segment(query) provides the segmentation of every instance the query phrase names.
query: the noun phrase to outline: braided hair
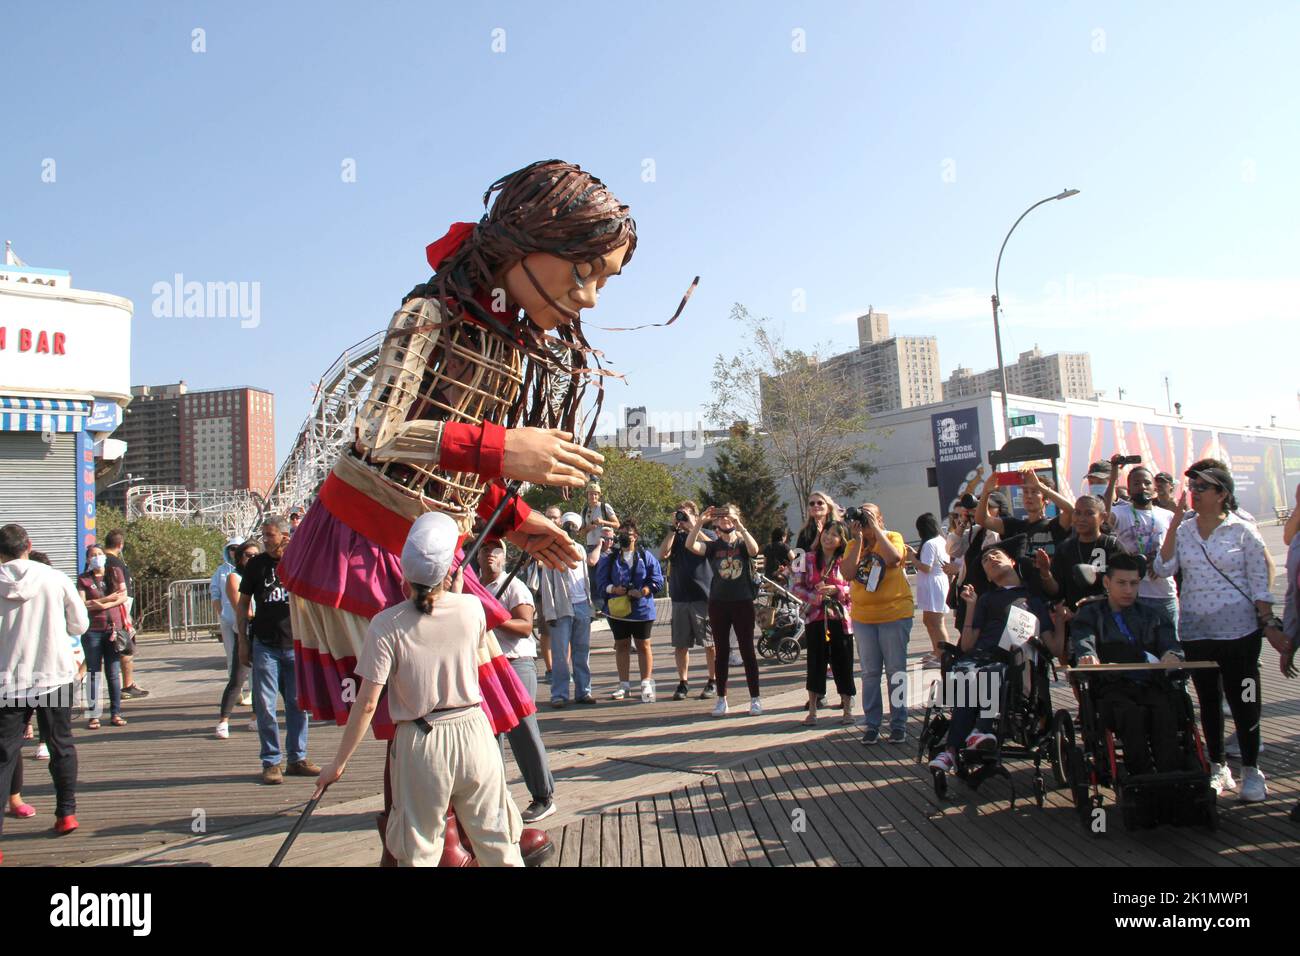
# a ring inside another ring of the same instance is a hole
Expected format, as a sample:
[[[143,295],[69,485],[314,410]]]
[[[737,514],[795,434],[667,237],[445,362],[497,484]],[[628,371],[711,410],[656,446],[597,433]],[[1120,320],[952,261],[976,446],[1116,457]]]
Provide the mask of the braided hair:
[[[405,298],[432,297],[448,304],[448,326],[472,317],[473,322],[514,343],[527,359],[522,392],[526,399],[512,411],[506,426],[557,427],[575,433],[575,440],[591,441],[603,399],[603,376],[611,374],[600,367],[599,353],[588,345],[578,320],[546,334],[525,314],[508,315],[485,308],[475,295],[499,294],[504,272],[530,254],[543,253],[596,266],[602,257],[626,243],[625,266],[636,249],[636,227],[628,209],[599,180],[576,165],[553,159],[536,162],[498,179],[482,195],[486,211],[464,243],[437,267],[437,272]],[[578,410],[586,380],[597,377],[598,395],[587,436],[578,436]]]

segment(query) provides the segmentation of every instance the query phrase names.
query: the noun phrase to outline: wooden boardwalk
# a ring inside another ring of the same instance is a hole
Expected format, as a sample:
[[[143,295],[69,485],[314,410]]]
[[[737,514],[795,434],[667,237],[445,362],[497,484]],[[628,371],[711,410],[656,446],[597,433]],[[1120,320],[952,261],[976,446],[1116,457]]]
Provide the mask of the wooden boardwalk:
[[[1264,649],[1264,768],[1271,796],[1264,804],[1242,805],[1233,794],[1221,801],[1220,830],[1162,828],[1127,834],[1114,813],[1107,835],[1085,835],[1066,791],[1049,790],[1045,808],[1034,806],[1027,764],[1011,764],[1017,801],[1011,808],[1006,780],[993,779],[975,793],[953,780],[947,800],[936,798],[927,770],[915,762],[919,708],[913,712],[908,745],[863,747],[857,729],[841,727],[830,710],[815,730],[801,726],[804,663],[762,665],[764,716],[710,719],[711,701],[696,700],[703,676],[693,659],[692,697],[676,703],[666,627],[653,635],[660,700],[653,704],[606,699],[615,682],[609,632],[595,634],[592,663],[600,706],[552,711],[544,703],[540,718],[557,786],[558,813],[543,823],[559,847],[553,866],[859,866],[1176,865],[1275,866],[1300,864],[1300,827],[1287,818],[1300,795],[1300,682],[1281,679],[1272,649]],[[26,757],[24,795],[40,812],[31,820],[6,819],[0,843],[7,865],[266,865],[314,787],[308,778],[289,778],[279,787],[260,786],[257,738],[241,708],[226,742],[212,737],[225,660],[217,644],[145,643],[137,666],[140,682],[155,692],[148,699],[126,703],[127,728],[75,732],[80,757],[79,832],[59,839],[48,835],[54,798],[46,765]],[[373,820],[382,803],[382,747],[367,740],[285,861],[290,866],[376,865],[380,846]],[[312,724],[309,753],[319,763],[333,754],[342,728]],[[922,692],[918,659],[928,645],[918,618],[910,647],[917,699]],[[506,748],[511,789],[521,807],[529,800]],[[1057,706],[1074,707],[1065,683],[1052,688]]]

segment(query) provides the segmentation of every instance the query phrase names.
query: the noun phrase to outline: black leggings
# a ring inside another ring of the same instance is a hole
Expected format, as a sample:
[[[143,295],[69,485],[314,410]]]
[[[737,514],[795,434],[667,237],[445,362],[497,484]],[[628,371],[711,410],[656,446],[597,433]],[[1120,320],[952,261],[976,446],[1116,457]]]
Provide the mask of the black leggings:
[[[855,694],[853,674],[853,636],[847,630],[843,622],[829,621],[830,640],[826,639],[828,623],[824,620],[808,621],[806,626],[807,656],[807,672],[806,689],[820,697],[826,694],[826,668],[829,661],[836,687],[842,698],[852,698]]]
[[[1225,760],[1224,750],[1222,702],[1225,695],[1237,730],[1243,767],[1256,767],[1260,740],[1261,686],[1259,662],[1262,634],[1258,631],[1244,637],[1231,640],[1199,640],[1182,642],[1187,661],[1213,661],[1219,665],[1219,671],[1191,671],[1192,679],[1199,703],[1202,728],[1211,762],[1222,764]]]
[[[251,669],[240,664],[238,647],[237,647],[232,659],[227,683],[222,696],[220,717],[227,718],[232,715],[240,697],[240,692],[250,673]]]
[[[731,644],[730,635],[734,627],[751,698],[759,697],[759,681],[757,660],[754,645],[755,612],[752,600],[735,601],[710,601],[708,605],[709,619],[715,646],[716,689],[720,697],[726,697]]]
[[[43,741],[47,743],[51,756],[49,768],[56,792],[56,816],[62,817],[75,813],[75,795],[77,772],[77,755],[71,731],[71,702],[73,698],[73,685],[69,684],[35,700],[35,715]],[[0,792],[7,791],[12,794],[12,773],[21,766],[23,728],[26,722],[25,706],[0,707]]]

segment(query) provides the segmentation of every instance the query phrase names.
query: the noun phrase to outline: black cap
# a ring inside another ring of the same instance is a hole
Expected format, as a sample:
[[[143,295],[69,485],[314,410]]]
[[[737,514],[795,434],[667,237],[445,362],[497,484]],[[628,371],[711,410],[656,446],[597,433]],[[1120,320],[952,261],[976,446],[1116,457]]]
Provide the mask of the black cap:
[[[978,502],[972,493],[964,493],[961,497],[958,503],[960,507],[971,509],[976,509],[978,506]]]
[[[1019,560],[1025,553],[1029,539],[1026,534],[1021,533],[987,544],[982,548],[981,556],[997,550],[1001,550],[1014,560]]]
[[[1235,494],[1235,486],[1232,477],[1226,470],[1215,467],[1209,467],[1194,471],[1190,470],[1184,473],[1186,477],[1201,480],[1215,485],[1230,495]]]
[[[1155,473],[1154,480],[1159,481],[1163,481],[1171,485],[1175,484],[1173,477],[1170,473],[1163,471]]]
[[[1112,470],[1112,464],[1108,461],[1096,461],[1091,464],[1086,477],[1090,477],[1097,476],[1106,478],[1110,477]]]

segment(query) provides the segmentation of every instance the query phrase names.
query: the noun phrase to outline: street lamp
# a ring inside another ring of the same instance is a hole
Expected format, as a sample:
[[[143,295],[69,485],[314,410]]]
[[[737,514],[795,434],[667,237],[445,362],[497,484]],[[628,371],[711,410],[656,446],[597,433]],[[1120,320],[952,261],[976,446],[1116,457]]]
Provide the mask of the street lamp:
[[[993,316],[998,365],[1001,385],[1003,418],[1004,424],[1004,439],[1009,439],[1010,430],[1007,392],[1008,388],[1006,370],[1003,357],[1000,335],[999,310],[1000,306],[999,283],[1000,263],[1003,252],[1012,234],[1023,219],[1037,207],[1054,200],[1060,200],[1077,195],[1080,191],[1076,189],[1067,189],[1058,194],[1048,197],[1033,204],[1017,219],[1007,234],[999,250],[995,270],[995,291],[992,297]]]

